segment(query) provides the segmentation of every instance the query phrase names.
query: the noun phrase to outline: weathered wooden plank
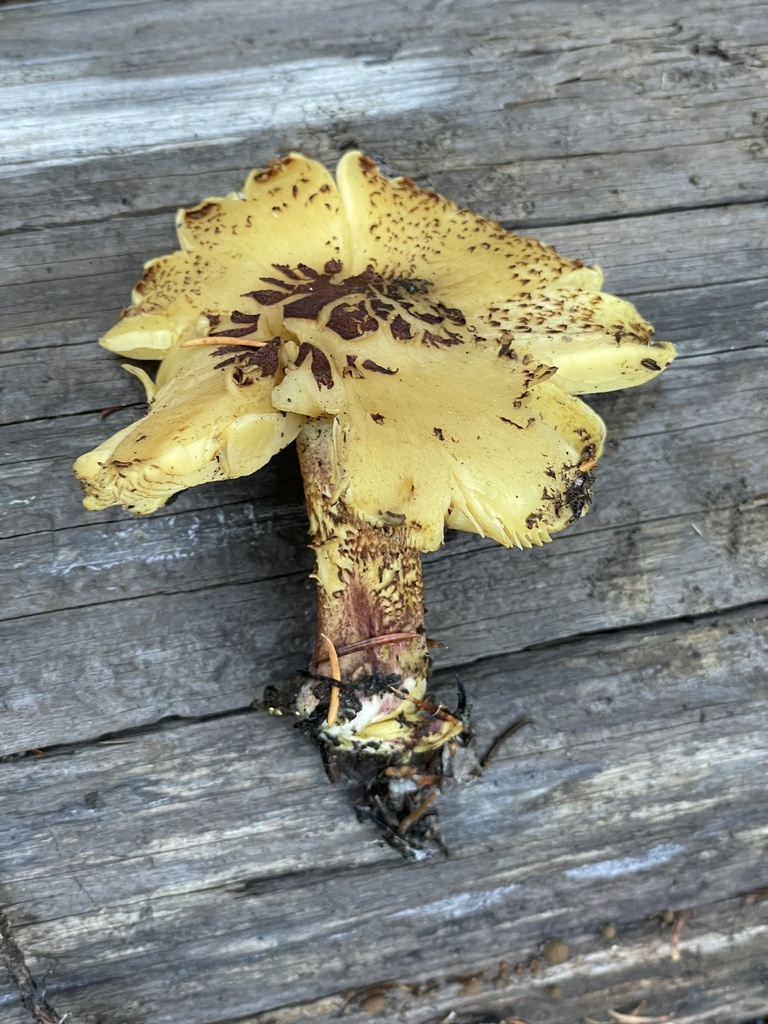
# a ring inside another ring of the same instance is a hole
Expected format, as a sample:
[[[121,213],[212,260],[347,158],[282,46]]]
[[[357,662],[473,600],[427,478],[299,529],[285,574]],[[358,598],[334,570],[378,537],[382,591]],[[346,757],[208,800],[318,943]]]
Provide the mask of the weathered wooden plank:
[[[610,45],[672,37],[681,42],[723,41],[723,47],[738,51],[740,44],[756,46],[766,41],[764,5],[754,0],[735,0],[726,12],[715,0],[682,0],[675,8],[676,22],[662,21],[651,7],[639,8],[625,1],[614,4],[609,17],[599,5],[567,0],[552,6],[529,0],[516,0],[512,5],[496,0],[471,13],[474,19],[468,25],[466,9],[459,3],[430,4],[427,0],[418,0],[393,18],[391,12],[364,7],[348,0],[334,0],[327,5],[329,21],[298,19],[269,4],[255,4],[245,11],[238,0],[221,0],[212,21],[223,45],[241,40],[248,16],[265,29],[264,36],[246,40],[253,50],[240,47],[229,54],[232,69],[247,64],[251,53],[265,49],[277,59],[289,58],[298,48],[325,47],[329,39],[341,46],[347,32],[357,43],[380,44],[386,38],[400,40],[418,26],[422,33],[411,40],[412,49],[423,45],[427,39],[443,46],[465,46],[482,51],[484,47],[499,56],[576,51],[586,47]],[[202,0],[185,3],[173,0],[158,8],[149,0],[80,0],[76,2],[6,5],[3,22],[5,51],[12,69],[24,61],[45,66],[62,57],[83,57],[83,15],[87,12],[88,41],[94,49],[87,51],[98,65],[114,66],[115,32],[133,33],[134,73],[143,67],[186,65],[192,60],[212,60],[200,29],[200,17],[211,13]],[[312,13],[311,4],[298,0],[296,12]],[[121,24],[115,25],[112,11],[124,8]],[[371,38],[359,39],[362,23]],[[456,29],[463,29],[463,39],[455,40]],[[704,44],[700,48],[704,56],[713,55]],[[164,63],[155,66],[146,54]]]
[[[474,750],[483,751],[502,727],[522,715],[532,716],[535,725],[504,745],[481,780],[449,790],[442,804],[446,838],[455,856],[479,855],[490,846],[504,846],[506,832],[520,829],[528,845],[547,847],[546,831],[561,828],[560,814],[587,814],[573,841],[609,848],[612,836],[591,833],[590,822],[628,831],[625,842],[637,841],[626,808],[650,799],[642,813],[660,814],[658,827],[674,826],[677,809],[695,821],[705,807],[685,803],[684,782],[716,788],[721,770],[737,790],[717,797],[718,813],[729,813],[730,800],[752,803],[764,787],[757,769],[737,780],[747,761],[766,755],[766,740],[760,733],[766,684],[759,660],[767,645],[765,607],[684,625],[680,623],[582,639],[501,657],[462,670],[478,732]],[[341,787],[329,787],[311,745],[299,742],[289,720],[243,711],[201,722],[167,722],[157,728],[92,744],[63,746],[44,757],[34,755],[2,763],[0,833],[8,879],[33,885],[58,871],[62,844],[71,851],[70,871],[87,882],[89,900],[70,875],[61,873],[57,896],[45,912],[52,917],[142,899],[154,891],[155,858],[163,854],[169,877],[164,895],[203,889],[205,878],[231,882],[245,866],[253,882],[283,891],[283,880],[333,856],[333,863],[400,863],[388,849],[364,845],[371,828],[340,820],[328,831],[345,799]],[[21,892],[14,904],[25,924],[34,918],[35,888]],[[286,830],[306,828],[307,842],[289,841],[265,821],[276,815]],[[452,701],[456,676],[438,671],[434,684],[444,699]],[[671,752],[677,743],[690,747],[691,764],[676,763]],[[107,828],[111,848],[93,858],[95,840]],[[130,873],[119,870],[127,857],[138,858]],[[669,807],[661,814],[662,791],[669,784]],[[615,767],[629,757],[640,773]],[[664,773],[654,767],[669,743]],[[621,756],[604,757],[610,743],[618,745]],[[474,762],[471,749],[465,756],[465,779]],[[569,807],[573,789],[585,806]],[[753,855],[735,845],[731,849],[736,858]],[[17,829],[27,830],[27,842],[16,841]],[[753,812],[758,818],[765,798],[760,796]],[[719,761],[735,757],[730,769]],[[710,838],[722,832],[712,823]]]
[[[517,1017],[530,1023],[597,1018],[650,993],[646,1013],[731,1024],[766,1011],[765,904],[742,895],[765,884],[765,454],[760,389],[765,333],[766,3],[683,0],[669,13],[657,4],[420,0],[399,9],[352,0],[275,5],[192,1],[52,0],[0,7],[3,149],[0,160],[3,385],[0,438],[7,474],[0,555],[5,677],[0,732],[10,749],[91,739],[106,729],[123,730],[116,743],[54,747],[47,756],[0,764],[0,904],[8,906],[39,978],[54,966],[55,1004],[93,1024],[371,1020],[370,982],[430,983],[430,992],[388,987],[379,1019],[466,1024]],[[503,749],[480,781],[447,794],[442,811],[453,860],[404,866],[345,813],[345,793],[327,786],[312,752],[286,723],[245,712],[248,699],[306,662],[314,607],[295,466],[287,452],[255,478],[189,493],[163,515],[140,523],[115,510],[86,517],[70,478],[71,458],[134,416],[130,408],[101,423],[93,413],[109,404],[137,403],[137,386],[91,344],[126,300],[143,259],[173,248],[172,207],[240,185],[245,170],[292,146],[332,163],[351,144],[473,207],[606,266],[609,290],[630,295],[684,356],[658,386],[597,401],[612,430],[593,514],[549,548],[522,556],[459,534],[427,562],[431,630],[451,645],[438,653],[442,694],[451,701],[455,666],[471,691],[482,747],[505,722],[527,712],[537,723]],[[570,942],[570,962],[498,981],[499,957],[526,964],[554,934]],[[690,906],[697,912],[683,930],[680,962],[669,959],[669,934],[645,915]],[[217,716],[126,733],[171,714]],[[0,997],[0,1016],[20,1023],[13,995]],[[708,612],[752,601],[763,607],[707,618]],[[613,949],[598,934],[607,919],[618,925]],[[615,631],[557,645],[576,631]]]
[[[496,1024],[500,1020],[524,1020],[526,1024],[561,1024],[564,1019],[612,1024],[611,1010],[663,1016],[671,1012],[676,1024],[762,1024],[767,1005],[764,973],[754,965],[762,963],[768,927],[765,913],[751,906],[748,895],[698,908],[691,918],[686,917],[683,938],[672,948],[670,939],[674,925],[662,926],[655,912],[644,922],[621,927],[615,942],[605,942],[600,921],[591,921],[594,930],[568,947],[576,954],[564,965],[550,966],[540,959],[541,942],[524,951],[524,960],[514,964],[500,955],[518,952],[504,943],[483,961],[468,949],[449,973],[384,975],[377,983],[372,976],[353,986],[341,978],[342,989],[331,995],[224,1020],[220,1024],[296,1024],[310,1019],[317,1024],[333,1024],[341,1018],[351,1024],[369,1024],[370,1020],[393,1019],[409,1024],[433,1024],[447,1020],[454,1024]],[[113,1016],[98,1001],[122,996],[122,986],[94,992],[88,1001],[66,991],[57,994],[58,1003],[94,1005],[98,1008],[77,1018],[91,1024],[102,1021],[135,1024],[155,1017],[154,1004],[130,1002]],[[213,982],[236,992],[259,987],[263,958],[249,955],[250,973],[234,977],[226,964]],[[210,991],[205,1000],[181,998],[182,1013],[217,1013]],[[171,1022],[181,1021],[173,1004],[157,1020]],[[246,998],[229,997],[222,1008],[249,1005]],[[17,1002],[11,992],[1,1007],[12,1015]],[[170,1000],[179,998],[179,985],[170,977]],[[27,1024],[28,1016],[6,1018],[10,1024]],[[379,951],[377,963],[386,966],[390,957]],[[324,963],[317,962],[318,976],[324,976]]]
[[[655,214],[659,211],[755,202],[763,197],[766,168],[757,140],[713,142],[678,146],[671,144],[641,152],[519,159],[515,150],[503,153],[490,169],[481,166],[434,172],[428,167],[423,168],[428,181],[436,190],[462,196],[462,202],[471,208],[482,206],[491,217],[531,230],[548,225],[625,216]],[[578,209],[573,204],[573,195],[579,195]]]
[[[42,416],[47,420],[50,429],[56,418],[86,411],[96,412],[123,404],[126,398],[134,405],[144,405],[144,388],[139,384],[126,395],[125,383],[115,371],[115,360],[93,343],[75,348],[58,346],[54,343],[48,347],[0,354],[0,372],[3,378],[3,417],[6,423],[12,424]],[[105,425],[105,434],[110,425]]]
[[[764,348],[768,342],[768,318],[766,314],[766,288],[763,279],[733,284],[721,284],[698,288],[682,288],[634,295],[634,300],[651,322],[659,325],[660,335],[679,345],[681,356],[732,351],[743,346]]]
[[[299,543],[301,524],[295,526],[293,571],[269,576],[269,565],[252,547],[255,529],[246,516],[230,515],[226,527],[197,531],[224,569],[233,565],[234,582],[211,587],[194,574],[195,551],[147,545],[146,588],[156,587],[160,593],[125,601],[131,581],[119,567],[110,573],[103,549],[73,572],[84,577],[82,607],[56,615],[8,620],[0,629],[11,653],[5,666],[3,750],[7,751],[54,743],[61,737],[81,738],[150,721],[167,714],[201,714],[246,704],[267,683],[288,679],[306,660],[312,634],[313,591],[306,578],[311,562]],[[525,558],[468,542],[450,558],[437,556],[428,564],[426,578],[431,630],[449,646],[436,654],[440,664],[459,665],[484,655],[584,632],[656,619],[673,618],[764,599],[766,573],[760,538],[765,509],[759,502],[750,507],[717,509],[707,514],[560,539],[558,549]],[[269,526],[261,538],[269,558],[279,558],[285,539],[272,535]],[[112,580],[92,589],[93,603],[87,604],[89,578],[98,568]],[[241,566],[231,537],[241,523],[246,547]],[[162,594],[163,580],[177,577],[177,594]],[[510,574],[514,575],[516,596],[509,596]],[[201,517],[188,517],[191,532]]]
[[[746,983],[768,923],[763,907],[736,898],[765,883],[761,845],[766,841],[766,686],[760,663],[766,645],[765,610],[694,623],[597,637],[499,659],[465,671],[482,750],[502,725],[525,712],[536,724],[509,741],[476,783],[454,788],[443,803],[444,832],[453,856],[420,865],[400,864],[390,851],[364,842],[369,829],[340,815],[343,793],[328,787],[309,750],[292,749],[282,721],[242,715],[126,736],[116,745],[99,745],[4,764],[0,840],[6,861],[6,904],[37,974],[56,962],[51,997],[80,1016],[130,1024],[149,1011],[156,1022],[225,1019],[393,981],[415,983],[434,977],[444,986],[425,1007],[414,1000],[406,1020],[433,1021],[436,1008],[493,1011],[501,1006],[531,1007],[530,1021],[562,1020],[567,1003],[548,1015],[541,991],[554,982],[594,1013],[614,991],[671,999],[657,1011],[692,1008],[690,1021],[713,1019],[728,968]],[[553,936],[566,939],[575,959],[562,967],[512,978],[507,989],[460,995],[447,979],[491,972],[501,959],[525,964]],[[681,947],[682,961],[670,961],[654,913],[698,907]],[[618,949],[612,951],[598,935],[606,920],[617,925]],[[387,936],[385,958],[373,936]]]
[[[611,474],[599,493],[607,511],[597,523],[585,525],[587,532],[649,519],[705,513],[714,507],[741,505],[763,494],[764,437],[768,429],[768,383],[758,379],[765,355],[751,348],[744,353],[682,360],[665,390],[654,389],[600,400],[612,427]],[[249,505],[227,512],[213,510],[202,520],[197,512],[180,515],[174,505],[167,515],[148,520],[122,515],[116,522],[91,524],[87,515],[79,512],[71,529],[60,530],[46,540],[42,549],[39,534],[0,541],[0,591],[8,595],[14,616],[40,613],[92,602],[94,585],[118,568],[121,598],[250,580],[293,571],[307,563],[300,552],[306,545],[303,509],[278,510],[271,501],[262,507]],[[718,444],[706,481],[685,478],[693,456]],[[56,475],[61,488],[75,489],[72,479]],[[192,572],[183,564],[191,558],[196,562]],[[653,482],[653,494],[646,494],[649,476]]]
[[[349,990],[338,995],[248,1017],[242,1024],[293,1024],[310,1019],[318,1024],[330,1024],[342,1017],[351,1024],[370,1024],[372,1012],[385,1019],[388,1015],[407,1024],[429,1024],[447,1019],[452,1024],[495,1024],[500,1020],[523,1020],[528,1024],[562,1024],[562,1020],[608,1022],[609,1010],[635,1011],[635,1016],[659,1015],[663,1021],[672,1006],[677,1024],[762,1024],[766,1006],[766,985],[753,963],[761,961],[766,938],[765,914],[755,913],[739,899],[699,909],[694,919],[687,919],[682,941],[673,949],[669,942],[674,924],[662,929],[654,922],[642,928],[622,930],[619,941],[598,943],[604,948],[582,954],[561,968],[546,966],[509,976],[502,960],[445,978],[432,978],[419,984],[393,982]],[[603,975],[609,963],[610,984],[597,994],[594,977]],[[685,977],[680,961],[695,960],[696,970]]]
[[[138,221],[113,219],[107,226],[90,224],[13,233],[6,238],[1,259],[4,280],[0,294],[0,329],[3,339],[3,348],[27,353],[38,349],[89,342],[113,323],[121,308],[129,303],[131,289],[140,275],[144,260],[176,247],[173,212],[169,210],[163,215]]]
[[[624,931],[617,943],[602,942],[603,949],[579,955],[575,961],[559,968],[548,966],[508,977],[503,962],[412,985],[395,982],[355,989],[338,995],[248,1017],[242,1024],[293,1024],[310,1019],[318,1024],[330,1024],[341,1017],[352,1024],[370,1024],[372,1012],[385,1019],[389,1015],[406,1024],[433,1024],[438,1020],[459,1024],[495,1024],[499,1021],[525,1020],[526,1024],[562,1024],[563,1020],[609,1022],[609,1010],[636,1011],[636,1017],[658,1014],[663,1021],[672,1006],[676,1024],[762,1024],[766,1006],[766,986],[753,964],[761,961],[766,938],[764,917],[745,910],[740,900],[699,910],[694,922],[685,921],[688,931],[676,949],[682,961],[695,960],[696,972],[685,977],[668,941],[673,925],[663,930],[646,925],[646,935]],[[610,964],[610,986],[596,994],[594,978],[604,973],[606,963]],[[745,918],[757,918],[757,924],[746,923]]]
[[[129,604],[117,601],[103,607],[97,599],[92,606],[64,612],[56,625],[21,618],[4,622],[5,639],[15,653],[13,672],[4,664],[2,740],[4,752],[78,736],[92,736],[171,715],[197,715],[244,705],[259,695],[266,681],[284,682],[307,664],[308,642],[313,636],[313,600],[304,573],[263,582],[255,602],[249,586],[220,587],[168,597],[150,597]],[[270,610],[279,609],[277,619]]]
[[[13,981],[4,968],[0,966],[0,1008],[2,1008],[4,1024],[29,1024],[29,1013],[22,1008],[20,1001],[14,991]]]
[[[764,248],[760,239],[762,205],[693,210],[670,214],[668,221],[661,217],[627,219],[620,256],[610,268],[606,290],[629,296],[647,291],[662,292],[672,289],[695,288],[727,282],[754,280],[765,276]],[[593,224],[554,226],[546,231],[546,241],[565,253],[577,253],[586,262],[601,262],[600,254],[608,237],[619,238],[613,234],[612,220]],[[739,238],[734,230],[742,222],[747,231]],[[667,275],[665,280],[660,273],[662,266]]]
[[[254,584],[227,585],[123,601],[94,590],[94,604],[34,618],[9,619],[0,625],[0,637],[11,658],[4,664],[2,751],[11,752],[143,724],[168,715],[199,715],[245,705],[269,683],[282,683],[307,663],[313,633],[314,593],[301,570]],[[469,544],[456,556],[432,559],[426,573],[429,630],[448,647],[436,654],[439,664],[457,666],[505,650],[597,630],[697,614],[765,599],[766,578],[762,542],[764,505],[720,510],[696,517],[697,534],[688,516],[626,527],[609,533],[563,536],[557,547],[530,557]],[[743,531],[744,542],[734,544],[735,531]],[[109,585],[119,589],[119,577]]]
[[[311,635],[312,589],[306,578],[311,567],[296,476],[291,474],[290,490],[275,502],[276,475],[267,477],[261,499],[220,508],[207,507],[192,495],[192,507],[143,520],[120,514],[94,522],[74,508],[72,526],[0,542],[6,570],[0,569],[6,622],[0,629],[12,653],[5,667],[4,751],[54,743],[74,718],[77,739],[147,722],[166,714],[203,714],[247,703],[273,672],[286,679],[304,662]],[[425,558],[430,629],[450,646],[437,659],[453,665],[582,632],[694,614],[765,599],[768,582],[763,544],[766,401],[758,371],[764,355],[752,347],[741,352],[685,359],[658,386],[625,395],[603,397],[599,405],[613,427],[612,446],[599,482],[599,504],[587,519],[544,550],[522,556],[466,535],[453,535],[446,548]],[[138,643],[154,653],[132,682],[127,671]],[[68,461],[58,461],[52,489],[73,490]],[[202,649],[219,629],[214,661]],[[67,660],[45,658],[61,644],[69,653]],[[510,572],[517,581],[515,598],[509,593]]]
[[[89,181],[65,167],[55,169],[58,203],[53,210],[39,198],[50,189],[52,172],[28,172],[8,183],[7,194],[15,196],[12,204],[0,201],[0,221],[10,230],[38,226],[82,224],[114,217],[126,223],[134,216],[152,214],[196,201],[199,197],[239,187],[249,167],[262,165],[292,146],[333,164],[343,148],[352,142],[386,160],[394,173],[406,173],[499,219],[531,226],[636,214],[653,214],[660,210],[748,202],[761,198],[764,173],[762,130],[765,115],[757,108],[750,135],[734,141],[720,141],[718,128],[752,105],[740,100],[711,112],[713,137],[696,144],[680,145],[672,138],[656,150],[630,154],[623,153],[525,156],[518,141],[510,152],[509,135],[489,141],[474,123],[443,131],[448,138],[462,137],[466,153],[447,148],[418,157],[394,137],[399,129],[393,120],[356,131],[354,140],[340,132],[330,138],[309,129],[288,139],[267,131],[237,150],[237,162],[231,151],[217,147],[188,154],[181,168],[177,156],[163,152],[111,160],[104,158],[89,164]],[[531,130],[531,138],[560,138],[573,118],[564,117],[546,132]],[[573,203],[574,194],[579,194],[578,210]]]
[[[297,132],[328,125],[329,94],[344,124],[364,122],[371,108],[379,118],[429,110],[432,117],[468,125],[481,120],[491,145],[510,133],[509,108],[532,104],[531,114],[513,119],[521,156],[542,152],[542,139],[548,140],[551,156],[572,148],[579,152],[630,151],[636,147],[639,124],[646,149],[697,140],[697,109],[711,107],[713,90],[743,101],[730,123],[731,134],[743,123],[749,133],[750,101],[760,102],[759,52],[766,39],[758,5],[739,5],[738,16],[711,20],[728,34],[719,47],[701,32],[702,3],[690,3],[673,22],[653,22],[622,2],[611,20],[593,5],[516,5],[486,4],[469,33],[462,5],[431,11],[421,3],[398,12],[363,10],[361,3],[339,4],[319,19],[310,4],[290,18],[254,4],[246,16],[238,3],[223,4],[215,19],[218,46],[215,53],[203,45],[199,22],[212,16],[199,4],[169,3],[159,11],[145,5],[127,5],[125,19],[115,25],[107,9],[91,15],[95,52],[85,57],[74,11],[47,22],[5,14],[10,52],[29,54],[29,36],[39,57],[31,84],[12,65],[4,80],[11,110],[24,112],[7,119],[5,161],[11,165],[76,160],[108,152],[187,146],[192,139],[234,143],[253,135],[255,96],[259,131]],[[132,53],[132,68],[115,79],[114,50]],[[555,137],[547,118],[564,116],[572,131]],[[458,141],[447,146],[470,154],[476,147]],[[579,117],[586,97],[594,113],[589,120]],[[175,45],[163,47],[160,40],[171,35]],[[66,118],[55,116],[59,104],[66,107]],[[29,97],[49,115],[38,114]],[[654,118],[654,108],[669,106]]]
[[[7,586],[6,616],[20,617],[93,604],[95,598],[105,603],[165,593],[172,602],[174,594],[231,584],[257,584],[279,577],[297,577],[312,570],[312,558],[307,551],[306,516],[300,505],[278,512],[271,502],[265,508],[250,502],[227,508],[169,514],[152,519],[124,518],[112,523],[61,530],[42,539],[39,535],[12,538],[4,544],[10,549],[7,555],[0,548],[0,557],[7,570],[0,570],[0,587]],[[108,595],[107,580],[115,584]]]

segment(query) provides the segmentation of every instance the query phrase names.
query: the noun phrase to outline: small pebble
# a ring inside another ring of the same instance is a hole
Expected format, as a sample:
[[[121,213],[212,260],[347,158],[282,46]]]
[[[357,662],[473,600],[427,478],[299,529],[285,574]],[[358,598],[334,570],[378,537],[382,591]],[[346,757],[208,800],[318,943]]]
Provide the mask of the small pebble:
[[[552,965],[556,965],[564,963],[568,958],[570,953],[568,945],[562,940],[558,939],[554,939],[546,942],[541,951],[541,957],[548,963]]]
[[[464,981],[462,985],[462,993],[468,995],[475,995],[481,993],[483,989],[483,979],[479,977],[472,977]]]
[[[615,938],[617,934],[616,928],[614,924],[608,923],[603,926],[600,933],[602,938],[607,940],[611,940]]]
[[[546,993],[549,999],[554,1002],[559,1002],[562,998],[562,991],[559,985],[551,985],[546,988]]]
[[[663,924],[667,925],[671,925],[675,923],[675,914],[672,910],[666,909],[660,914],[660,919]]]

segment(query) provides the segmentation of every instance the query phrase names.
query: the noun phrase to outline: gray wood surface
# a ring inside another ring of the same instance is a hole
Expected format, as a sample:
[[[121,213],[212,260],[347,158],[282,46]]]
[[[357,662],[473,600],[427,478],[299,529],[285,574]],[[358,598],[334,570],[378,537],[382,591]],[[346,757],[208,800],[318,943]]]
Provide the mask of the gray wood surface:
[[[768,4],[689,0],[674,5],[552,0],[273,3],[266,0],[42,0],[0,4],[0,756],[0,901],[29,966],[59,1013],[80,1024],[233,1024],[389,1020],[407,1024],[607,1021],[613,1009],[686,1023],[740,1024],[768,1012],[768,810],[767,477],[768,143]],[[592,513],[546,548],[520,554],[460,533],[425,560],[429,633],[437,639],[435,688],[451,702],[457,674],[469,691],[477,733],[440,805],[448,857],[406,864],[350,813],[346,791],[328,784],[315,753],[286,722],[249,709],[267,683],[282,684],[308,662],[315,614],[300,483],[293,453],[285,451],[253,479],[200,488],[147,520],[115,510],[86,515],[69,466],[77,455],[140,414],[142,390],[94,340],[114,321],[146,259],[174,248],[173,209],[238,186],[248,170],[293,147],[331,163],[352,144],[466,205],[605,268],[608,289],[631,299],[681,353],[674,367],[649,387],[594,399],[610,430]],[[502,728],[523,714],[533,720],[477,775],[477,760]],[[11,980],[0,972],[0,1020],[29,1021]],[[568,943],[569,959],[553,966],[541,954],[552,938]]]

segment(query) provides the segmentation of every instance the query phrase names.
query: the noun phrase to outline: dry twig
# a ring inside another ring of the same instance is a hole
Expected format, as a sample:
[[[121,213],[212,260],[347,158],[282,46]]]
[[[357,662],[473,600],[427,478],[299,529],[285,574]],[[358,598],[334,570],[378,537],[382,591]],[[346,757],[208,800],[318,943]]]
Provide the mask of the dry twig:
[[[685,909],[676,912],[674,924],[669,938],[670,954],[671,959],[675,960],[679,960],[681,955],[678,947],[685,924],[693,915],[693,910],[689,909]]]
[[[69,1014],[60,1015],[46,998],[45,984],[38,985],[27,966],[25,957],[14,937],[10,921],[1,909],[0,911],[0,960],[17,986],[22,1006],[31,1013],[33,1020],[41,1024],[75,1024]]]

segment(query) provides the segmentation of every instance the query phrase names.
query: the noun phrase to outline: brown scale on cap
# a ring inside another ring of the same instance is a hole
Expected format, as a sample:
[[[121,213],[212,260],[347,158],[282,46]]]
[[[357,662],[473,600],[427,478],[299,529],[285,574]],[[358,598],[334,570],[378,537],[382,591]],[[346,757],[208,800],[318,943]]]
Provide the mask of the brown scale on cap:
[[[318,347],[308,342],[302,342],[295,364],[298,368],[309,357],[311,365],[311,373],[318,386],[329,389],[335,387],[330,362],[326,354]]]

